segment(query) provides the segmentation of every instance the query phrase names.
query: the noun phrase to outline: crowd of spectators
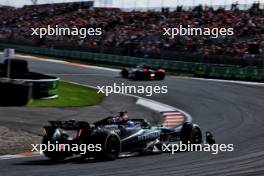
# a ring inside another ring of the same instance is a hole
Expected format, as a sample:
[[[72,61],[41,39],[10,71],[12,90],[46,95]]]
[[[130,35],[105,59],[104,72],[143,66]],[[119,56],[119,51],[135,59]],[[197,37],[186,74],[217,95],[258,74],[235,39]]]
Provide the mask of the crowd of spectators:
[[[112,8],[95,8],[76,3],[66,3],[64,4],[55,4],[28,6],[22,8],[4,7],[0,7],[0,41],[16,42],[18,43],[36,45],[44,47],[55,47],[70,46],[70,48],[85,50],[89,51],[97,47],[101,52],[105,48],[112,48],[111,51],[122,50],[122,54],[135,56],[139,55],[143,57],[158,56],[168,52],[181,53],[198,53],[204,56],[213,55],[225,55],[241,57],[257,57],[263,53],[264,47],[264,10],[259,7],[259,4],[253,4],[252,7],[246,10],[239,10],[235,4],[229,10],[222,8],[215,9],[210,7],[205,7],[199,6],[187,10],[180,7],[172,11],[167,9],[160,11],[124,11],[120,9]],[[65,27],[84,27],[88,28],[93,27],[101,27],[103,31],[103,36],[91,36],[84,39],[74,36],[48,36],[42,39],[31,36],[31,28],[38,27],[47,27],[47,25]],[[168,27],[176,27],[180,25],[191,25],[195,27],[205,28],[222,27],[234,29],[234,36],[220,36],[216,39],[209,36],[179,36],[173,39],[163,36],[163,28]]]

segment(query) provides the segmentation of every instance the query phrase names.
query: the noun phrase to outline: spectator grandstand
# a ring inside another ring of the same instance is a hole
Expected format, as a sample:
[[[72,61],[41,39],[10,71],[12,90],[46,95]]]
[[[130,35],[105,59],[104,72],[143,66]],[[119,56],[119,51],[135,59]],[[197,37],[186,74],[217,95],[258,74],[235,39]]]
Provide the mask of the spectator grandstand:
[[[81,50],[82,51],[95,52],[134,56],[149,58],[159,58],[189,61],[195,61],[219,63],[232,63],[237,58],[241,65],[241,60],[250,59],[262,60],[264,51],[264,11],[258,3],[253,4],[248,10],[241,10],[235,4],[229,9],[198,6],[188,10],[180,7],[174,10],[164,9],[160,11],[126,11],[116,8],[95,8],[84,3],[64,3],[62,4],[53,4],[24,6],[23,8],[5,7],[0,7],[0,42],[5,43],[10,43],[52,48]],[[38,27],[47,27],[47,25],[65,27],[95,27],[101,27],[103,30],[103,36],[90,36],[84,39],[74,36],[47,36],[41,39],[36,36],[31,36],[31,28]],[[221,36],[215,39],[208,36],[181,36],[171,39],[162,35],[164,27],[174,27],[181,25],[191,25],[195,27],[206,28],[221,27],[234,28],[234,36]]]

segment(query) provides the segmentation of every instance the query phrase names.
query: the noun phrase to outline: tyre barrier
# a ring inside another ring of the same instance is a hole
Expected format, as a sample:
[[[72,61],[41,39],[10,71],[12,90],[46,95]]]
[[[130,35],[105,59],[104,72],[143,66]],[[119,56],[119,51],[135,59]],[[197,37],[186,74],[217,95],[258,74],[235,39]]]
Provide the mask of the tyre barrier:
[[[58,97],[57,93],[59,82],[59,78],[51,76],[31,72],[28,76],[28,78],[26,79],[13,79],[18,81],[20,81],[19,80],[32,85],[32,98],[35,99],[53,99]]]
[[[0,106],[23,106],[27,104],[31,98],[32,94],[32,84],[23,82],[24,81],[19,81],[4,79],[2,79],[4,78],[0,79],[0,102]]]
[[[10,92],[17,90],[13,87],[17,86],[19,90],[17,91],[21,93],[20,88],[24,86],[29,85],[31,86],[30,93],[31,93],[30,97],[34,99],[49,99],[56,98],[58,97],[57,92],[58,88],[59,78],[29,71],[27,61],[18,59],[8,59],[4,61],[4,64],[0,64],[0,77],[3,80],[1,84],[2,88],[0,89],[2,94],[4,94],[2,90],[8,91],[7,87],[11,87]]]

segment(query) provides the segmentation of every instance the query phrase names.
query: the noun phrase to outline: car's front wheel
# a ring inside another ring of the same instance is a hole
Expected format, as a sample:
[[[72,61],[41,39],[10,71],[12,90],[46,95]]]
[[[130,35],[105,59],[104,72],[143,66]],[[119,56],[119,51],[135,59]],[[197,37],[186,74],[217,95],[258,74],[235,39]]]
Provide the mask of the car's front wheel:
[[[118,158],[120,153],[121,148],[121,144],[119,136],[113,132],[104,132],[106,133],[96,134],[98,135],[94,136],[95,138],[95,143],[100,144],[101,146],[101,151],[95,153],[95,157],[96,159],[105,160],[114,160]]]
[[[201,144],[202,142],[202,137],[201,128],[200,130],[199,126],[191,124],[192,123],[184,123],[181,131],[181,139],[182,143],[187,144],[189,143],[194,144]]]
[[[120,73],[123,78],[128,78],[129,74],[128,70],[126,69],[122,69],[122,71]]]

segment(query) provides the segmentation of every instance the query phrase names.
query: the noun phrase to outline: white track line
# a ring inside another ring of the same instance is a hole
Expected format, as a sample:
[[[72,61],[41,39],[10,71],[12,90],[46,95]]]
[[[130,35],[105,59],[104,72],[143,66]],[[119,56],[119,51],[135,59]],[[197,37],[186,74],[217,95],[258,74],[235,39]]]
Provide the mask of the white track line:
[[[9,154],[0,156],[0,161],[3,160],[11,159],[24,158],[34,157],[38,156],[42,156],[44,154],[37,152],[28,152],[24,154],[22,153],[23,154],[8,155]]]
[[[117,69],[104,67],[89,65],[78,63],[71,62],[60,60],[44,58],[45,57],[38,57],[27,55],[16,54],[16,56],[26,59],[38,60],[43,61],[49,62],[58,63],[69,65],[82,67],[85,68],[91,68],[96,69],[109,71],[116,72],[120,72],[121,70],[122,69]],[[3,54],[3,52],[0,52],[0,54]]]
[[[176,109],[172,107],[164,106],[163,104],[154,102],[153,101],[149,101],[148,99],[139,98],[136,103],[136,104],[146,107],[155,111],[161,112],[166,111],[175,111]]]
[[[2,155],[1,157],[0,155],[0,160],[13,159],[18,158],[22,158],[22,156],[14,155]]]
[[[182,76],[178,78],[192,79],[195,80],[210,81],[216,82],[227,83],[233,83],[237,84],[250,85],[260,86],[264,86],[264,83],[258,82],[241,81],[234,80],[230,80],[216,79],[204,78],[188,77],[187,77]]]
[[[177,111],[181,113],[186,117],[186,121],[188,122],[192,122],[192,118],[191,115],[184,111],[180,109],[163,103],[153,100],[141,97],[136,95],[128,94],[122,94],[124,95],[136,98],[137,100],[136,104],[140,105],[157,112],[175,111]],[[96,89],[98,89],[97,87],[88,85],[87,84],[83,84],[72,82],[66,81],[73,84],[79,85]]]

